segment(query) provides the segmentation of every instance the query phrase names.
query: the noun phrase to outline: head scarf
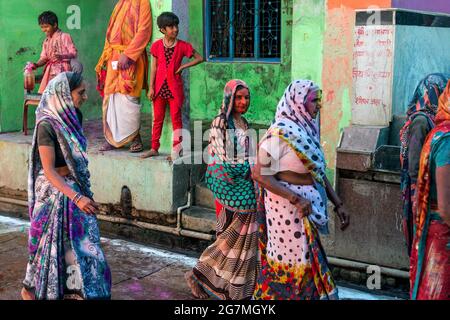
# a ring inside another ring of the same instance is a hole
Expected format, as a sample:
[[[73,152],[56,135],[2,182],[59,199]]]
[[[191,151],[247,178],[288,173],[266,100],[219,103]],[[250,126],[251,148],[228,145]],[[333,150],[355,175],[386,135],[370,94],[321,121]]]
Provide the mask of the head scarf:
[[[236,91],[241,88],[249,89],[246,83],[241,80],[232,80],[225,84],[223,102],[218,115],[212,122],[210,134],[209,145],[210,162],[205,177],[207,186],[213,193],[216,200],[225,208],[241,213],[252,213],[256,211],[256,197],[253,182],[249,179],[251,172],[250,165],[248,161],[248,152],[249,138],[247,137],[240,142],[237,136],[232,114]],[[236,149],[237,143],[245,143],[245,155],[237,154]],[[247,129],[249,124],[244,119]]]
[[[235,141],[235,136],[233,131],[236,129],[232,116],[236,91],[244,88],[250,91],[248,86],[244,81],[237,79],[229,81],[225,86],[224,90],[223,101],[218,116],[212,121],[209,143],[209,152],[212,157],[218,157],[221,161],[226,162],[242,161],[248,159],[248,154],[245,155],[245,159],[241,158],[240,160],[236,159],[237,154],[235,151],[236,144],[239,143],[246,144],[245,148],[248,149],[248,139],[245,141]],[[244,118],[243,118],[247,128],[248,128],[248,124]]]
[[[80,75],[72,72],[64,72],[55,77],[48,85],[43,94],[39,105],[36,111],[36,127],[44,120],[50,123],[55,132],[67,165],[73,177],[80,187],[82,192],[85,196],[92,197],[92,193],[90,187],[87,154],[87,141],[84,135],[71,95],[71,85],[74,89],[79,86],[82,80]],[[42,168],[38,150],[37,137],[37,130],[35,130],[30,158],[30,165],[28,187],[30,210],[32,210],[34,202],[34,186],[35,180],[39,172]]]
[[[416,229],[419,236],[422,231],[428,206],[428,202],[430,186],[430,173],[429,175],[431,154],[433,150],[443,136],[448,135],[450,127],[450,81],[449,81],[445,90],[439,100],[439,107],[436,119],[436,126],[427,137],[422,150],[420,164],[418,183],[418,196],[419,202],[418,213],[416,219]]]
[[[277,137],[287,143],[289,147],[293,150],[316,181],[316,187],[325,204],[326,202],[326,191],[325,187],[326,165],[324,153],[320,143],[320,135],[317,120],[313,118],[306,109],[305,104],[309,94],[321,89],[313,82],[309,80],[294,80],[286,89],[278,104],[274,121],[261,142],[272,137]],[[320,212],[316,212],[308,217],[318,228],[322,232],[328,233],[327,223],[328,219],[326,207]]]
[[[412,98],[408,106],[407,115],[407,119],[405,124],[400,132],[401,148],[401,160],[403,168],[407,166],[407,161],[409,142],[409,127],[417,115],[422,115],[426,116],[431,128],[434,127],[435,116],[438,108],[438,103],[439,97],[444,89],[449,77],[442,74],[437,73],[435,74],[430,74],[420,81],[416,88]]]
[[[294,150],[305,166],[311,173],[317,182],[323,185],[325,176],[326,164],[323,150],[320,144],[320,136],[319,127],[316,119],[313,119],[306,109],[305,104],[308,94],[318,90],[318,86],[309,80],[294,80],[286,89],[278,104],[274,122],[269,129],[265,137],[277,136],[286,142]]]

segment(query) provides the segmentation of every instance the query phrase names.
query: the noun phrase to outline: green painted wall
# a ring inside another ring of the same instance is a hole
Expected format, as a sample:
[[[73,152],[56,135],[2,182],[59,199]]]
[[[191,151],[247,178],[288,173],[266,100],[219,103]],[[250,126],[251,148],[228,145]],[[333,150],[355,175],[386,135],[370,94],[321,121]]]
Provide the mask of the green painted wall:
[[[210,120],[218,113],[222,100],[224,86],[229,79],[239,78],[247,82],[251,91],[251,106],[246,117],[252,123],[269,124],[273,117],[279,99],[291,78],[292,32],[292,1],[282,1],[282,30],[281,63],[230,63],[206,62],[192,69],[190,75],[190,111],[191,120],[206,119]],[[190,21],[189,40],[198,51],[203,52],[204,44],[204,18],[203,1],[189,1]]]
[[[292,44],[292,79],[307,79],[312,80],[319,84],[322,84],[323,50],[323,37],[325,26],[325,12],[326,14],[325,0],[294,0],[293,9]]]
[[[0,25],[5,31],[0,36],[0,132],[16,131],[21,130],[22,122],[23,87],[23,67],[27,61],[37,61],[39,57],[45,36],[41,31],[37,23],[37,18],[40,13],[46,10],[52,10],[58,15],[60,28],[65,32],[70,33],[78,49],[79,58],[84,65],[84,76],[88,83],[88,92],[89,100],[82,109],[86,119],[101,118],[101,98],[96,90],[96,80],[94,68],[103,49],[106,31],[111,13],[117,1],[113,0],[60,0],[56,1],[44,0],[39,1],[31,0],[15,0],[13,1],[0,1]],[[171,10],[172,0],[150,0],[154,25],[152,41],[162,36],[156,26],[156,17],[163,11]],[[69,16],[66,12],[69,5],[79,5],[81,12],[81,30],[67,30],[66,21]],[[151,106],[147,98],[143,94],[143,111],[147,113],[151,112]],[[29,122],[31,128],[34,123],[34,107],[29,110]],[[42,67],[38,72],[42,74]]]
[[[79,51],[79,58],[85,67],[84,75],[89,85],[89,101],[83,110],[87,118],[98,117],[101,113],[100,97],[95,90],[95,74],[93,70],[104,43],[104,37],[110,13],[115,1],[64,0],[54,1],[14,0],[14,2],[8,1],[0,1],[1,18],[5,32],[0,35],[0,40],[2,44],[0,51],[0,90],[1,94],[0,107],[0,132],[21,130],[23,95],[23,67],[27,61],[38,61],[45,36],[41,31],[37,22],[38,15],[45,10],[52,10],[58,15],[60,28],[65,32],[70,33]],[[81,29],[67,30],[66,21],[69,16],[66,12],[69,5],[79,5],[81,12]],[[30,108],[29,123],[32,128],[34,121],[34,108]],[[42,68],[37,72],[42,73]]]

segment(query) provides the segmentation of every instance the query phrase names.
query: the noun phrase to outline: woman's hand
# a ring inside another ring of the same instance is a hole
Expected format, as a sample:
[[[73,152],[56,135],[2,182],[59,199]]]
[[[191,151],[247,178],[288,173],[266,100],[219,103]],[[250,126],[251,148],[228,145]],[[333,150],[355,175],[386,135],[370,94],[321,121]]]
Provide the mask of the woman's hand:
[[[99,211],[99,205],[91,199],[87,197],[83,196],[76,204],[78,208],[82,211],[87,214],[97,214]]]
[[[311,203],[310,201],[295,194],[289,199],[289,200],[291,204],[295,205],[299,211],[300,213],[300,217],[302,218],[308,216],[312,213],[312,208]]]
[[[335,207],[334,211],[335,211],[340,220],[341,225],[340,228],[343,232],[349,225],[350,221],[350,217],[343,205],[342,205]]]

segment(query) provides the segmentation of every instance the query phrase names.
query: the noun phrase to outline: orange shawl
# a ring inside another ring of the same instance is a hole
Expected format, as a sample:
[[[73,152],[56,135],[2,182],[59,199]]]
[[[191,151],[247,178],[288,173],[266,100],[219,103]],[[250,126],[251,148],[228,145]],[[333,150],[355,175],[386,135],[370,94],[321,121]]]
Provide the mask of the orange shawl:
[[[120,93],[140,97],[142,89],[148,89],[148,57],[145,49],[151,39],[152,29],[152,22],[151,9],[149,0],[120,0],[115,7],[110,20],[106,36],[104,49],[96,67],[97,79],[101,79],[102,70],[106,70],[106,76],[105,83],[99,87],[107,95],[119,92]],[[111,61],[117,60],[122,53],[136,62],[129,69],[121,71],[112,69]]]

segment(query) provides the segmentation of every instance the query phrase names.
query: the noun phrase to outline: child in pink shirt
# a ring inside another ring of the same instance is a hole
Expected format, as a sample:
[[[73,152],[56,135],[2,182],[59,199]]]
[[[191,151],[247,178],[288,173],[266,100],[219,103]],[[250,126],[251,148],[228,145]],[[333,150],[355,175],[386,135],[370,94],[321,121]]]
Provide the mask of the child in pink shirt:
[[[37,62],[32,65],[34,69],[44,66],[43,76],[39,90],[39,93],[42,94],[50,81],[60,73],[68,71],[72,71],[71,60],[77,58],[77,50],[70,35],[61,31],[58,27],[58,19],[55,13],[50,11],[46,11],[39,16],[38,21],[41,29],[47,36],[43,43],[43,46],[40,58]]]

